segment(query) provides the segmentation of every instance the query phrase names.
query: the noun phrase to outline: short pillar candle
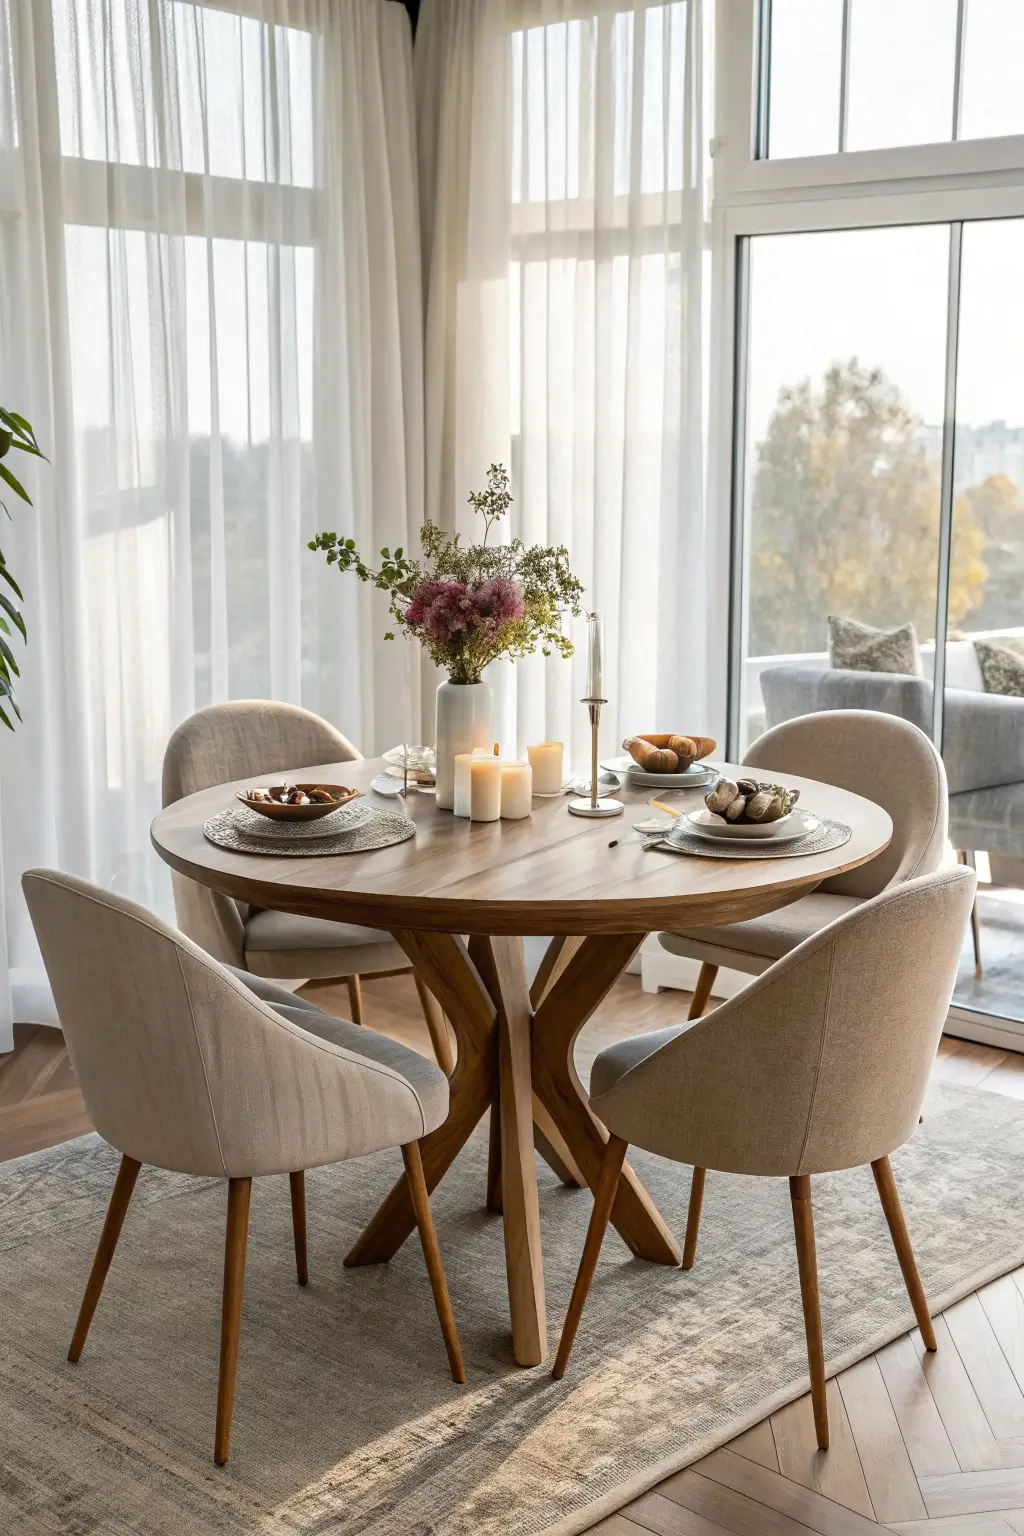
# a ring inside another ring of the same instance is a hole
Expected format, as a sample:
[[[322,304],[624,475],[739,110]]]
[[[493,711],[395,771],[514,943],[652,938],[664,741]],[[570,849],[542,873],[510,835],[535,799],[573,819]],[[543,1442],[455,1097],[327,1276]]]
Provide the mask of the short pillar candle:
[[[471,815],[471,785],[470,764],[474,759],[483,758],[492,762],[496,760],[492,750],[488,748],[474,748],[471,753],[457,754],[454,760],[453,814],[468,819]]]
[[[522,819],[531,815],[533,769],[530,764],[517,761],[508,761],[501,764],[501,819]]]
[[[563,744],[559,742],[546,742],[526,748],[533,775],[533,793],[540,795],[553,795],[561,792],[564,778],[563,755]]]
[[[470,759],[469,768],[470,790],[470,817],[472,821],[485,822],[496,821],[500,818],[502,801],[502,763],[495,756],[475,755]]]

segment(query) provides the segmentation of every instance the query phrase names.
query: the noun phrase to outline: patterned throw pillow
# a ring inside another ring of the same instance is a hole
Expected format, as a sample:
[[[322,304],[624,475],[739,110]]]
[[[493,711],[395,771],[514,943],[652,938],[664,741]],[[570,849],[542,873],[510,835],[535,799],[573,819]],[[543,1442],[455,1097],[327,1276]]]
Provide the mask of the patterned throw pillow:
[[[839,669],[922,676],[922,666],[914,624],[910,622],[892,629],[881,629],[847,617],[828,615],[830,666]]]
[[[982,675],[985,693],[1024,698],[1024,655],[1014,646],[1009,643],[977,640],[974,645]]]

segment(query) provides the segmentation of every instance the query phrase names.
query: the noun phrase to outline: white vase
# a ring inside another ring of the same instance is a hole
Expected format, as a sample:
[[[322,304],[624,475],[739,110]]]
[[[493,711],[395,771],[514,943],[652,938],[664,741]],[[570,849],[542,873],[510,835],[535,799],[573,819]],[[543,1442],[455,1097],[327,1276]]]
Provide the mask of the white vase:
[[[492,723],[492,691],[486,683],[459,684],[446,680],[437,688],[435,745],[436,755],[436,802],[439,807],[451,810],[454,805],[454,768],[456,755],[469,752],[478,747],[489,747],[493,744]]]

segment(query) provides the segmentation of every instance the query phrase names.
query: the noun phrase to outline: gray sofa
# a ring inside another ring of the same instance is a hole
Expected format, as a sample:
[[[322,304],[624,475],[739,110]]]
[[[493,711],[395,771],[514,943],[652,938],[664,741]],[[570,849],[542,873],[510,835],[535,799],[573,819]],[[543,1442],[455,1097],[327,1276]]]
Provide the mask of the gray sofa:
[[[962,688],[946,688],[944,703],[943,755],[949,788],[949,834],[952,845],[971,862],[976,851],[1016,859],[1024,859],[1024,700]],[[852,707],[898,715],[931,734],[934,688],[928,677],[785,665],[765,668],[759,676],[768,728],[803,714]],[[978,935],[975,927],[976,962],[980,964]]]

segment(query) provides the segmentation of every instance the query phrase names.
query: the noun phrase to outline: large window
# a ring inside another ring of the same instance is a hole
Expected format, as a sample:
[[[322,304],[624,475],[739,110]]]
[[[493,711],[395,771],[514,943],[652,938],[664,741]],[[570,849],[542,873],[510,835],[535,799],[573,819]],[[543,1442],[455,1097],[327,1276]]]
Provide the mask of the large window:
[[[968,949],[956,998],[970,1008],[1019,1018],[1024,944],[1024,309],[1017,278],[1024,260],[1024,219],[1010,219],[758,236],[744,242],[742,410],[745,436],[739,481],[741,623],[735,680],[740,748],[783,720],[824,708],[870,708],[898,714],[932,735],[943,751],[949,782],[952,850],[978,864],[983,878],[978,958]],[[890,649],[852,660],[842,648],[852,623],[897,633]]]
[[[711,463],[720,498],[733,506],[730,542],[719,547],[731,578],[728,654],[729,749],[735,758],[764,729],[817,709],[856,707],[897,713],[929,734],[942,752],[949,785],[949,857],[973,861],[981,879],[974,936],[967,935],[955,998],[958,1031],[1003,1044],[1024,1037],[1024,289],[1024,102],[1015,80],[1024,49],[1024,6],[1011,0],[753,0],[727,12],[735,25],[722,69],[714,218],[718,328],[714,365],[727,382],[712,417]],[[848,640],[858,625],[898,635],[872,640],[869,655],[851,658]]]
[[[746,502],[747,632],[743,678],[743,745],[764,728],[761,670],[781,657],[826,657],[829,613],[889,627],[911,618],[924,642],[935,636],[949,230],[945,225],[760,237],[749,243]]]
[[[1018,85],[1024,53],[1024,9],[1019,0],[763,0],[759,19],[765,90],[759,151],[763,157],[786,158],[1024,133],[1024,98]]]

